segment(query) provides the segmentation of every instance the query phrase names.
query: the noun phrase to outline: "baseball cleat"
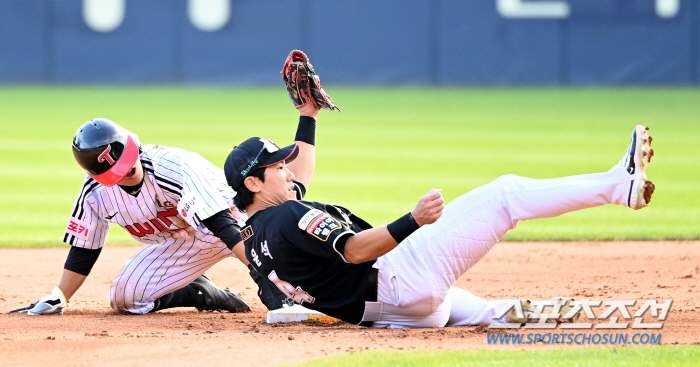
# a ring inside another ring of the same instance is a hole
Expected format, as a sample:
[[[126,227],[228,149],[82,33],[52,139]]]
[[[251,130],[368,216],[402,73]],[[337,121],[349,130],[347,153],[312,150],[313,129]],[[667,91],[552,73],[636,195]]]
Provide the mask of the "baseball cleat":
[[[511,308],[505,316],[508,323],[518,323],[523,324],[528,323],[537,319],[536,314],[536,309],[532,305],[532,301],[525,299],[520,300],[522,307],[522,313],[523,314],[519,315],[515,307]]]
[[[555,320],[549,321],[547,322],[566,323],[574,323],[579,319],[580,315],[580,311],[573,315],[568,315],[574,308],[575,299],[571,298],[559,297],[555,297],[550,300],[544,302],[548,302],[544,306],[554,303],[560,305],[559,312],[559,317]]]
[[[638,124],[633,131],[630,145],[625,155],[618,165],[623,170],[633,178],[630,184],[627,200],[627,206],[633,209],[637,210],[647,206],[651,199],[655,186],[652,182],[647,180],[646,171],[654,152],[650,147],[652,141],[652,137],[648,135],[649,128]]]
[[[636,210],[640,209],[648,205],[655,190],[655,185],[651,181],[644,179],[636,179],[631,182],[630,194],[628,198],[628,206]]]
[[[245,312],[251,311],[251,307],[237,295],[229,291],[229,288],[223,289],[219,288],[204,275],[202,275],[189,284],[194,288],[200,291],[204,297],[206,306],[202,308],[197,307],[199,311],[227,311],[232,313]]]

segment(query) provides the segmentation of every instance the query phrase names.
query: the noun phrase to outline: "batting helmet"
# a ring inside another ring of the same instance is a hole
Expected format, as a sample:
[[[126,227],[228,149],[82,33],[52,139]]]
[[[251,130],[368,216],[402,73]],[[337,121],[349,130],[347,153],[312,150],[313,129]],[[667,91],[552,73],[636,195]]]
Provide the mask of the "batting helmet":
[[[83,124],[76,133],[73,140],[72,147],[74,156],[79,165],[94,179],[105,186],[113,186],[125,177],[135,164],[140,154],[140,143],[136,136],[110,120],[102,118],[97,118]]]

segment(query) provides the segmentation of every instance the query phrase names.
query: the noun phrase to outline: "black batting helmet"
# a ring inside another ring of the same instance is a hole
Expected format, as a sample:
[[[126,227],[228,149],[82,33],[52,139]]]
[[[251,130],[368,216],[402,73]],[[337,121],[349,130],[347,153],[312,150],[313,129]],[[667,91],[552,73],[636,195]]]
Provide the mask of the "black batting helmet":
[[[97,118],[83,124],[76,133],[73,140],[72,147],[74,156],[79,165],[93,178],[104,186],[113,186],[125,177],[135,164],[138,159],[140,151],[140,144],[136,136],[110,120],[103,118]]]

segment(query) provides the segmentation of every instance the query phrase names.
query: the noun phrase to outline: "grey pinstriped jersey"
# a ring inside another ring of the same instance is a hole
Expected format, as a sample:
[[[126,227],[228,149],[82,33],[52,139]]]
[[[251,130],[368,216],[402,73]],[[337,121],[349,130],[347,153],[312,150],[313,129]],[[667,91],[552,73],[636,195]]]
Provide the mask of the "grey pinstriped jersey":
[[[119,186],[105,187],[87,175],[77,199],[63,238],[64,242],[73,246],[91,249],[103,247],[110,223],[115,223],[126,229],[137,241],[148,244],[164,243],[174,240],[171,230],[185,227],[189,224],[198,230],[197,237],[200,241],[211,243],[219,241],[200,221],[233,206],[234,191],[227,185],[223,171],[199,155],[185,150],[154,145],[144,145],[140,157],[144,172],[144,182],[140,193],[135,197],[126,193]],[[242,226],[248,217],[234,210],[234,216]]]

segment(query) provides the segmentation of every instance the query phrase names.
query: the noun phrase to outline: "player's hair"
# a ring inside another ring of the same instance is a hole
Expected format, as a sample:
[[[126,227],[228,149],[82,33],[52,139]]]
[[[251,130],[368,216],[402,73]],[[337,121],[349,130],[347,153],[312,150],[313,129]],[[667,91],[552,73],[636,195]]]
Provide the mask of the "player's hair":
[[[245,212],[247,206],[253,203],[254,193],[249,190],[245,185],[242,185],[240,189],[238,190],[234,199],[234,204],[241,212]],[[263,183],[265,179],[265,168],[259,168],[247,176],[249,177],[255,177],[259,178]]]

